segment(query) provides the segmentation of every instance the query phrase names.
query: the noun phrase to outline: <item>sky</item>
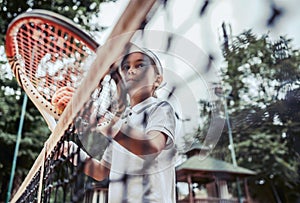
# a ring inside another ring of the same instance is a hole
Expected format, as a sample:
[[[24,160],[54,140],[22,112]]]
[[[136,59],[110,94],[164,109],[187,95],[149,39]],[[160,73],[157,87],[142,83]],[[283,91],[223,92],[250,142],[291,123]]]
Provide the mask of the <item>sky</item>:
[[[178,28],[184,22],[186,22],[187,18],[195,24],[188,32],[184,33],[185,36],[195,38],[203,46],[211,46],[211,42],[218,41],[218,33],[222,22],[230,23],[232,28],[233,35],[236,35],[247,29],[252,29],[259,34],[270,33],[270,35],[276,38],[280,35],[286,35],[294,39],[294,44],[298,49],[300,45],[299,31],[300,33],[300,22],[299,20],[300,14],[298,10],[298,0],[270,0],[266,1],[256,0],[236,0],[208,1],[210,2],[201,20],[197,19],[197,15],[200,7],[204,4],[204,0],[189,0],[188,3],[185,1],[175,0],[169,1],[172,6],[170,14],[173,21],[174,28]],[[99,24],[106,26],[111,26],[117,19],[129,0],[119,0],[115,2],[102,3],[100,7],[101,8],[100,17],[98,20]],[[271,7],[273,1],[274,5],[281,10],[281,16],[275,21],[275,25],[271,27],[266,26],[268,20],[272,13]],[[205,38],[211,36],[210,40],[197,39],[195,35],[200,31],[194,30],[199,26],[202,31],[202,37]],[[162,26],[169,27],[160,23],[159,22],[159,16],[153,24],[153,28],[158,29],[162,29]],[[161,18],[163,14],[159,14]],[[192,19],[196,16],[196,20]]]

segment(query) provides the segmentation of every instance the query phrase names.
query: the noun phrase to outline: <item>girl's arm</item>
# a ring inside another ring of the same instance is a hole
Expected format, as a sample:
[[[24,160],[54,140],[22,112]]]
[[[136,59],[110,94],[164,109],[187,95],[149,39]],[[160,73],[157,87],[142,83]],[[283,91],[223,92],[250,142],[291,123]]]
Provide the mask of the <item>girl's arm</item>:
[[[131,127],[127,125],[123,124],[120,131],[118,132],[114,138],[118,143],[128,150],[137,155],[147,155],[154,154],[158,153],[165,148],[166,143],[167,139],[167,135],[159,131],[155,131],[155,130],[149,132],[145,134],[137,129]]]

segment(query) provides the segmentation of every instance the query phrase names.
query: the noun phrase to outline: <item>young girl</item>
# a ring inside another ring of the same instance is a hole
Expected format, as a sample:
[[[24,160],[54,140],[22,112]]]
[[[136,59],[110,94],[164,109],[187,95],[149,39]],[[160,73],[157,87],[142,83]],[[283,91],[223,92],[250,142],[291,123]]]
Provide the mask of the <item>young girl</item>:
[[[129,98],[129,106],[118,121],[112,123],[105,127],[102,132],[110,132],[105,136],[110,136],[112,141],[105,151],[100,161],[89,157],[82,149],[80,153],[80,157],[85,160],[85,165],[84,172],[90,176],[97,180],[102,180],[109,176],[109,202],[115,203],[122,202],[135,202],[139,203],[146,202],[168,203],[175,202],[175,169],[174,164],[176,151],[174,142],[175,136],[175,113],[171,106],[168,102],[159,100],[155,95],[155,91],[159,87],[163,80],[161,63],[154,53],[148,50],[132,45],[129,51],[123,58],[119,66],[119,72],[123,79]],[[63,91],[55,96],[64,102],[72,97],[72,93]],[[69,145],[75,151],[77,146],[73,143],[69,141]],[[56,105],[60,105],[58,100],[54,98]]]

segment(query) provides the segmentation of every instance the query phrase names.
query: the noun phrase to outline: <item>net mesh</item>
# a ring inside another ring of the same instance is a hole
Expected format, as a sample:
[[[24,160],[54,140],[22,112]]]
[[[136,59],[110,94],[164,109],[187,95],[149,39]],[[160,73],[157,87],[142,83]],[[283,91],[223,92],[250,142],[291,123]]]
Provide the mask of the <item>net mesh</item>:
[[[84,197],[85,193],[89,191],[91,182],[92,181],[88,182],[86,177],[82,172],[84,165],[84,161],[80,160],[76,167],[69,165],[73,163],[76,155],[79,156],[79,150],[71,153],[65,157],[60,157],[59,151],[66,146],[64,141],[68,140],[72,140],[78,143],[77,133],[74,132],[74,128],[70,126],[64,135],[58,143],[51,153],[47,158],[45,162],[43,190],[42,198],[44,202],[83,202]]]
[[[101,202],[107,198],[107,192],[102,192],[107,190],[108,180],[98,182],[90,178],[83,173],[83,171],[85,164],[85,160],[82,160],[80,154],[82,150],[88,153],[92,157],[100,160],[106,147],[110,144],[110,140],[97,131],[98,121],[90,122],[85,119],[89,118],[95,111],[99,112],[99,109],[95,109],[96,101],[91,94],[91,97],[64,132],[52,150],[48,154],[45,159],[45,160],[31,179],[23,193],[16,202],[38,202],[38,200],[45,202],[90,202],[100,199],[99,194],[101,194]],[[75,150],[71,150],[71,148],[67,143],[70,142],[74,143],[79,147]],[[99,191],[98,197],[93,197],[98,188]],[[63,149],[67,149],[67,153],[63,153]],[[41,178],[41,171],[43,167],[43,174]],[[40,180],[42,177],[42,184],[40,184]],[[39,194],[39,190],[43,191]]]
[[[40,170],[38,170],[38,171],[32,178],[30,182],[26,188],[26,189],[17,202],[37,202],[38,192],[39,186],[40,174]]]

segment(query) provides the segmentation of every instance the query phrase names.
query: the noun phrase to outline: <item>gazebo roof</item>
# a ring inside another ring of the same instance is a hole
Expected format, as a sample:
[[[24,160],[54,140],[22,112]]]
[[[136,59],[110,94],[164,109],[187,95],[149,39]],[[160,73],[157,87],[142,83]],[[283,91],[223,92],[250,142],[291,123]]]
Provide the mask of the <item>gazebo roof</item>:
[[[211,157],[197,156],[197,155],[191,157],[184,162],[176,167],[177,181],[186,181],[186,176],[190,175],[194,181],[207,182],[211,181],[216,178],[227,180],[233,179],[237,177],[244,177],[251,176],[257,174],[253,171],[239,166],[236,167],[231,164],[224,161],[218,160]]]

